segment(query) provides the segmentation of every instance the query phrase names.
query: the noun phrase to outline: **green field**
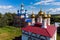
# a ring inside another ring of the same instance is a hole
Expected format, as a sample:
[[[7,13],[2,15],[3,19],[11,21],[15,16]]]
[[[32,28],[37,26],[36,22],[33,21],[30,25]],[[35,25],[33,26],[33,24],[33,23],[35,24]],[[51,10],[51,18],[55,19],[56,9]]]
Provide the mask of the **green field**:
[[[60,34],[57,34],[57,40],[60,40]]]
[[[0,40],[11,40],[15,38],[15,37],[19,37],[21,35],[21,31],[20,28],[13,27],[9,26],[5,27],[0,28]]]
[[[0,40],[11,40],[15,38],[16,37],[18,37],[22,35],[21,30],[22,29],[14,27],[8,26],[0,28]],[[60,34],[57,35],[57,40],[60,40]]]

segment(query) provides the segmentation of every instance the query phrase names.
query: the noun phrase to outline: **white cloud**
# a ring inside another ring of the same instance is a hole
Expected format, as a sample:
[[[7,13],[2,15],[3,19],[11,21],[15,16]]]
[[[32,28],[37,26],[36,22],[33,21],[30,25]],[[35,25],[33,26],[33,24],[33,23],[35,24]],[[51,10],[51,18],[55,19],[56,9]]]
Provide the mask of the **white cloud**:
[[[46,11],[49,12],[52,14],[59,14],[60,12],[60,8],[51,8]]]
[[[16,8],[15,8],[11,5],[6,6],[2,5],[0,5],[0,12],[4,14],[4,13],[9,12],[13,13],[16,12]]]
[[[56,0],[54,0],[43,0],[46,2],[52,2]]]
[[[60,2],[51,2],[53,3],[49,3],[52,5],[60,5]]]
[[[60,2],[55,2],[55,0],[46,0],[42,1],[34,3],[34,5],[60,5]]]
[[[1,10],[0,8],[0,12],[3,14],[5,14],[7,12],[16,13],[16,9],[3,9]]]
[[[41,1],[34,4],[34,5],[45,4],[46,6],[46,3],[55,1],[53,0],[43,0],[45,1]]]
[[[34,6],[30,6],[32,5],[26,7],[33,9],[36,7]]]
[[[30,6],[30,8],[36,8],[34,6]]]
[[[8,5],[10,6],[4,6],[0,5],[0,9],[9,9],[13,7],[14,6]]]
[[[54,12],[59,12],[60,10],[60,8],[51,8],[47,11]]]

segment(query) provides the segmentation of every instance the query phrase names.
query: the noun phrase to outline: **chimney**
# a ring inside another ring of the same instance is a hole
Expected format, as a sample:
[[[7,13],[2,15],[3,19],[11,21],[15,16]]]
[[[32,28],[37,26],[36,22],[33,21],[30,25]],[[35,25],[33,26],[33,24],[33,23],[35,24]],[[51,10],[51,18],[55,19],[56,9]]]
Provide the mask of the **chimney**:
[[[47,15],[45,13],[43,17],[42,28],[47,28]]]
[[[50,25],[50,19],[51,15],[49,14],[48,13],[47,24]]]
[[[32,13],[31,17],[32,21],[32,25],[36,24],[35,23],[35,16],[33,12]]]
[[[39,23],[42,23],[42,18],[43,12],[40,10],[39,14],[38,12],[39,17],[38,20],[39,18]]]

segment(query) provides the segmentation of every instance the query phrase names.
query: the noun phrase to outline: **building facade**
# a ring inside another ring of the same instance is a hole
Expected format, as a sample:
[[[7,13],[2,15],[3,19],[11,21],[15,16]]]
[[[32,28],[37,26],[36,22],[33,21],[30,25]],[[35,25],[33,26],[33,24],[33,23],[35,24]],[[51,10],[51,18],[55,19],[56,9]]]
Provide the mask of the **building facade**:
[[[32,25],[28,25],[24,28],[22,28],[22,40],[56,40],[57,30],[57,28],[53,25],[50,24],[50,19],[51,15],[49,13],[48,15],[44,12],[40,11],[38,14],[37,22],[35,22],[35,15],[33,13],[31,17],[32,21],[29,23]]]

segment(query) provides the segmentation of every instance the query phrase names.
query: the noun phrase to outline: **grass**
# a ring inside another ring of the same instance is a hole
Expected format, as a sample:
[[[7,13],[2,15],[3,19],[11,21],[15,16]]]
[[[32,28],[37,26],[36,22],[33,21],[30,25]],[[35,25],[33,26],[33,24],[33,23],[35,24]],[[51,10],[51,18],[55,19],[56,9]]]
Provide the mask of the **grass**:
[[[8,26],[0,28],[0,40],[11,40],[15,38],[16,37],[21,36],[21,29],[19,28]]]
[[[18,37],[22,35],[21,30],[22,29],[10,26],[8,26],[0,28],[0,40],[11,40],[15,38],[16,37]],[[57,40],[60,40],[60,34],[57,35]]]
[[[57,40],[60,40],[60,34],[57,34]]]

